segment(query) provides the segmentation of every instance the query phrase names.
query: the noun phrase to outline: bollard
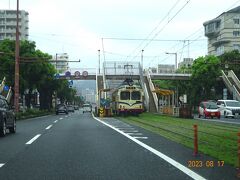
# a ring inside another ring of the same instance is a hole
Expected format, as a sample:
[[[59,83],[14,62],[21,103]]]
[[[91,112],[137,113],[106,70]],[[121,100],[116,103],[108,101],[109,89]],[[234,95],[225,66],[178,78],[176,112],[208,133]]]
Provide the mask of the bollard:
[[[197,156],[198,154],[198,126],[196,125],[193,126],[194,132],[194,154],[192,155]]]

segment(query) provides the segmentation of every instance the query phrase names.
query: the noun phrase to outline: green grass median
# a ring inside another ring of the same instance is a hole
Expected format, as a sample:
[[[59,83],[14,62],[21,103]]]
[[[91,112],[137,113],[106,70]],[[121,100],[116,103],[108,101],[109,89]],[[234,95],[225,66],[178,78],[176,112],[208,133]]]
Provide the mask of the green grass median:
[[[193,126],[194,124],[198,125],[198,142],[199,140],[198,148],[199,152],[206,154],[219,160],[224,160],[224,162],[233,166],[237,167],[238,163],[238,153],[237,155],[238,143],[237,145],[238,140],[237,133],[240,132],[240,125],[225,124],[218,122],[205,121],[190,119],[186,119],[167,116],[157,114],[147,113],[143,113],[142,115],[136,116],[118,117],[123,121],[127,122],[131,124],[136,125],[153,132],[158,134],[171,140],[184,145],[193,149],[194,148],[193,141],[194,135]]]

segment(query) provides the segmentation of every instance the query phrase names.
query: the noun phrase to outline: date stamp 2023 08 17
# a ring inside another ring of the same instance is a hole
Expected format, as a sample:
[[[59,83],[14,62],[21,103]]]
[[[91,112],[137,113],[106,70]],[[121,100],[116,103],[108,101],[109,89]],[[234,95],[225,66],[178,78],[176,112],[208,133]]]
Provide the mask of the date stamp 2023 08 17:
[[[223,167],[224,165],[224,161],[222,160],[215,161],[211,160],[201,161],[203,160],[190,160],[186,163],[188,163],[188,167],[191,168],[204,168],[204,167],[208,168],[219,167]]]

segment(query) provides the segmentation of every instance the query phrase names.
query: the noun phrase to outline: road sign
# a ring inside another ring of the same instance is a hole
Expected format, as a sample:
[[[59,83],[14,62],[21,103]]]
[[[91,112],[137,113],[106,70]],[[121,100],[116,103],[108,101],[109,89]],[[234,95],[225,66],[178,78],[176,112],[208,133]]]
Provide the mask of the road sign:
[[[70,88],[71,87],[73,86],[73,80],[69,80],[68,83]]]
[[[58,72],[56,75],[55,73],[55,78],[58,79],[60,78],[60,74]]]
[[[80,73],[81,72],[77,71],[74,73],[75,77],[76,78],[80,78]]]
[[[9,86],[5,85],[3,90],[6,91],[10,90],[9,89]]]
[[[82,74],[85,78],[86,77],[88,76],[88,72],[87,71],[83,71]]]
[[[105,108],[101,107],[99,109],[99,116],[102,117],[104,116],[104,109]]]
[[[66,77],[70,77],[71,76],[71,72],[70,71],[66,71],[65,74]]]

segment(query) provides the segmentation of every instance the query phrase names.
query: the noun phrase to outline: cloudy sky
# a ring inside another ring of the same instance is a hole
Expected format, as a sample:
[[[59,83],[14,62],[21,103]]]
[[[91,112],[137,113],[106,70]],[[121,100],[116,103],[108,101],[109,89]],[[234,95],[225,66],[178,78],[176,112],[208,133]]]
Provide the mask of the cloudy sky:
[[[83,67],[94,68],[98,66],[98,49],[101,49],[101,60],[110,61],[140,61],[141,50],[144,49],[144,67],[154,66],[159,63],[164,64],[174,64],[174,56],[164,52],[177,53],[179,62],[185,57],[189,57],[196,58],[207,54],[207,41],[204,35],[203,26],[203,22],[210,20],[218,16],[225,11],[240,5],[240,0],[170,0],[166,1],[154,0],[89,0],[85,1],[81,0],[20,0],[20,10],[25,10],[29,12],[29,39],[36,42],[37,48],[52,55],[59,53],[68,53],[70,60],[76,60],[81,59],[81,63],[71,63],[69,67]],[[16,0],[0,0],[0,9],[16,9]]]

